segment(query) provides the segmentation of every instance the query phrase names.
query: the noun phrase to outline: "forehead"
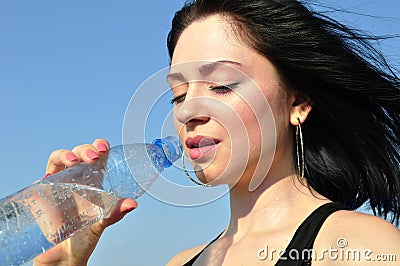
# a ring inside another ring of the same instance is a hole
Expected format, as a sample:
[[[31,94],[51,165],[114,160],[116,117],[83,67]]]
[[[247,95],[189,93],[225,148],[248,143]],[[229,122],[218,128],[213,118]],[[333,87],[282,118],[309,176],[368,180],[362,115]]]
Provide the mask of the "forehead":
[[[255,50],[238,38],[237,34],[232,28],[232,22],[227,18],[219,16],[212,16],[205,19],[197,21],[189,25],[182,33],[177,42],[171,62],[171,73],[176,72],[187,73],[186,69],[188,62],[195,62],[199,61],[206,62],[223,62],[225,61],[236,62],[237,65],[229,64],[230,69],[237,69],[251,79],[257,82],[259,86],[263,88],[270,84],[281,80],[277,70],[270,60]],[[192,74],[196,71],[190,71]]]
[[[167,76],[167,80],[171,87],[179,83],[182,83],[194,81],[199,81],[218,82],[212,79],[217,77],[222,78],[243,78],[246,76],[241,70],[242,64],[238,62],[226,60],[210,61],[211,62],[198,60],[196,61],[192,61],[179,64],[171,65],[170,70]]]
[[[204,19],[196,21],[189,25],[182,33],[176,45],[171,63],[172,65],[190,61],[195,61],[199,60],[208,61],[226,60],[239,61],[245,60],[251,50],[247,45],[238,39],[233,30],[231,23],[228,18],[219,16],[211,16]]]

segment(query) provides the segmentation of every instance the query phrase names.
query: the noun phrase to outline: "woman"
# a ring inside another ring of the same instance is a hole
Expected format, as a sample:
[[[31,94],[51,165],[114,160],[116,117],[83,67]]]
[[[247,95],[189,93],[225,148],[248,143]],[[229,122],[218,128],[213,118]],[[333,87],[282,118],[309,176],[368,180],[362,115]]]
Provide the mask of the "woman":
[[[226,184],[230,185],[231,218],[227,229],[210,244],[192,248],[177,254],[167,265],[310,265],[350,264],[354,265],[377,264],[378,254],[395,254],[399,260],[400,232],[395,226],[381,218],[352,211],[368,200],[375,213],[395,223],[399,221],[400,196],[400,81],[378,52],[362,37],[332,19],[310,11],[295,0],[199,0],[188,4],[175,15],[168,41],[171,64],[169,80],[174,96],[174,116],[178,134],[201,182],[209,185]],[[138,205],[133,199],[121,200],[113,215],[36,258],[35,265],[85,265],[102,232],[107,226],[116,222]],[[64,168],[84,162],[93,162],[109,151],[108,141],[98,139],[91,145],[81,145],[71,151],[63,150],[55,151],[49,158],[47,173],[52,174]],[[224,113],[225,121],[218,118],[222,106],[227,107],[227,111],[240,120],[246,133],[246,145],[242,145],[240,134],[234,134]],[[233,149],[243,149],[244,160],[233,155]],[[231,169],[244,162],[239,176]],[[274,146],[267,139],[275,133]],[[212,72],[224,78],[209,78]],[[268,169],[260,174],[263,165],[268,165]],[[335,247],[337,256],[329,255]],[[200,79],[192,73],[203,73]],[[270,110],[274,118],[267,116]],[[275,128],[269,127],[271,120]],[[394,263],[386,261],[381,265]]]

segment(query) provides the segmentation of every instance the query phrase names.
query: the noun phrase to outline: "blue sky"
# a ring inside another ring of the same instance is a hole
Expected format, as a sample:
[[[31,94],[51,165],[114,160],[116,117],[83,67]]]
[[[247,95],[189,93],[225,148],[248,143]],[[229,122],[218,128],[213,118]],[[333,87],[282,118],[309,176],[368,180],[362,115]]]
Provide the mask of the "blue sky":
[[[184,0],[166,1],[157,0],[137,1],[76,0],[62,1],[39,0],[35,1],[10,1],[0,0],[0,120],[1,126],[0,135],[2,156],[0,162],[1,176],[0,197],[4,197],[43,176],[48,156],[52,150],[63,148],[70,149],[76,145],[90,142],[99,137],[105,137],[114,145],[122,143],[122,127],[125,110],[134,92],[149,76],[168,66],[166,38],[174,12],[183,4]],[[88,265],[163,265],[171,256],[185,248],[207,242],[220,232],[227,225],[229,211],[226,197],[206,205],[195,207],[179,207],[161,202],[145,194],[139,200],[140,207],[118,224],[108,228]],[[320,3],[346,8],[354,12],[376,16],[370,17],[360,15],[332,14],[356,26],[378,34],[400,33],[400,3],[396,0],[319,0]],[[399,38],[382,42],[382,48],[392,62],[400,66],[400,43]],[[155,126],[154,132],[158,132],[159,126]]]

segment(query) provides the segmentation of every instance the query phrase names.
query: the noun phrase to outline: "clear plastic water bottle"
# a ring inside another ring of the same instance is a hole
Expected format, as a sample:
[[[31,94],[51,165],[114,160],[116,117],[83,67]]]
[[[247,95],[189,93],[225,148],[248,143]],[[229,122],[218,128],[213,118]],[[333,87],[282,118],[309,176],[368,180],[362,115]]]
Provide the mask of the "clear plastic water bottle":
[[[111,149],[108,155],[97,162],[92,164],[82,163],[53,175],[0,200],[0,266],[20,265],[32,259],[41,253],[70,237],[75,233],[109,215],[116,203],[122,198],[137,198],[147,190],[163,170],[170,165],[182,155],[182,148],[178,139],[171,137],[157,139],[151,144],[132,144],[116,146]]]

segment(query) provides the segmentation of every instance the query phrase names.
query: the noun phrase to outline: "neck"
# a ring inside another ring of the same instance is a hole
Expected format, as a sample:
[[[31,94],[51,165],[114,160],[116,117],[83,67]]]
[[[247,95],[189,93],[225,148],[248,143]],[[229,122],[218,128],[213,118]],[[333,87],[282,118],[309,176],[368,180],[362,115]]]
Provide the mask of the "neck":
[[[244,234],[263,232],[271,232],[279,230],[289,226],[298,226],[293,224],[301,221],[309,213],[319,205],[327,201],[327,199],[319,195],[315,192],[311,192],[307,186],[299,181],[297,177],[289,173],[284,173],[280,175],[274,175],[270,170],[270,173],[259,187],[253,191],[249,191],[247,182],[243,184],[238,183],[230,192],[231,216],[230,223],[226,234],[231,234],[240,239]]]

